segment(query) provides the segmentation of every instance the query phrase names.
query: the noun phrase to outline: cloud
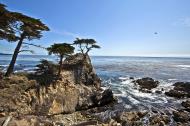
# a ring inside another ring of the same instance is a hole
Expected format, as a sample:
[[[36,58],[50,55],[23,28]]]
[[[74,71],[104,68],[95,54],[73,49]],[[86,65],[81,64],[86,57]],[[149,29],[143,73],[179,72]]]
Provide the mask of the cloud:
[[[177,20],[177,21],[172,24],[175,26],[179,26],[190,27],[190,17],[183,17],[185,18],[181,18]]]
[[[75,38],[93,38],[91,36],[87,35],[83,35],[76,33],[71,32],[63,30],[63,31],[58,30],[54,29],[51,30],[52,33],[64,36],[69,36]]]
[[[70,36],[75,38],[81,36],[78,34],[66,31],[53,30],[51,31],[55,34],[66,36]]]

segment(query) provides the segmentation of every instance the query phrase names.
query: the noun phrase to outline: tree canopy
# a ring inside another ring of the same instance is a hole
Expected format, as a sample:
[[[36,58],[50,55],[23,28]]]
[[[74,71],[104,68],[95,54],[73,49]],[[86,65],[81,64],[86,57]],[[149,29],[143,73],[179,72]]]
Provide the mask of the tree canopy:
[[[15,12],[11,12],[7,10],[5,5],[0,3],[0,39],[5,39],[9,41],[18,41],[21,36],[21,34],[24,34],[24,39],[32,40],[33,39],[38,39],[42,37],[41,31],[47,31],[50,29],[38,19],[33,18],[22,14],[22,13]]]
[[[58,75],[59,77],[62,69],[62,65],[63,59],[64,57],[73,53],[74,53],[74,50],[75,48],[69,44],[65,43],[56,43],[52,45],[48,48],[47,49],[49,53],[49,55],[53,54],[58,55],[60,59],[59,64],[59,68]]]
[[[80,49],[81,53],[86,54],[88,54],[89,51],[94,48],[100,48],[100,46],[96,44],[97,42],[93,39],[82,39],[76,38],[76,39],[73,44],[76,45],[78,45],[79,49]]]
[[[26,49],[20,50],[23,44],[27,45],[34,45],[29,43],[23,42],[26,39],[30,41],[31,40],[36,39],[40,39],[42,36],[42,31],[49,31],[49,28],[38,19],[27,16],[21,13],[16,12],[12,12],[7,10],[5,5],[0,3],[0,40],[2,40],[4,39],[10,42],[18,42],[13,54],[12,58],[6,73],[6,76],[9,76],[12,72],[13,74],[14,65],[16,61],[18,54],[21,52],[27,51],[32,52],[31,50],[24,50]]]
[[[75,48],[69,44],[65,43],[56,43],[54,44],[47,48],[47,49],[49,53],[49,55],[55,54],[56,55],[63,56],[68,55],[74,53],[74,50]]]
[[[16,21],[14,17],[12,17],[11,12],[8,11],[5,7],[6,7],[5,5],[0,3],[0,25],[1,23],[0,28],[0,40],[5,39],[9,41],[15,41],[19,39],[15,36],[15,30],[14,32],[13,26]]]

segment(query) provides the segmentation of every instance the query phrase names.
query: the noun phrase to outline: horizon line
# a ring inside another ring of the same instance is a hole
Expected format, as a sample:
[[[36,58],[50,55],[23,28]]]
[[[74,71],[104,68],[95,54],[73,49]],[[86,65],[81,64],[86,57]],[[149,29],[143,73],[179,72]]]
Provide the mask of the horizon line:
[[[88,56],[99,57],[143,57],[158,58],[190,58],[190,55],[164,55],[166,56],[162,55],[90,55]],[[22,55],[28,55],[28,56],[32,55],[30,56],[34,55],[39,56],[37,55],[42,56],[48,56],[48,54],[19,54]],[[0,53],[0,55],[12,55],[14,54]]]

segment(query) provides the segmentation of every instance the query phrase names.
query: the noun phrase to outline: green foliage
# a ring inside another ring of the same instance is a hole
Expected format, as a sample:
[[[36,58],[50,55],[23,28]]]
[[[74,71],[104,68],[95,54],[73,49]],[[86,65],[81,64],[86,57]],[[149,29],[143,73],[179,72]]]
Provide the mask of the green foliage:
[[[100,46],[96,44],[97,42],[93,39],[82,39],[76,38],[76,39],[73,44],[76,45],[78,45],[79,49],[80,49],[81,53],[85,54],[89,54],[87,53],[94,48],[100,48]]]
[[[0,3],[0,39],[5,39],[9,41],[18,41],[21,36],[21,34],[24,34],[24,39],[32,40],[33,39],[38,39],[42,37],[41,31],[47,31],[50,29],[38,19],[33,18],[22,14],[22,13],[15,12],[11,12],[9,11],[5,8],[6,6]]]
[[[5,5],[0,3],[0,40],[3,39],[5,39],[9,41],[17,41],[18,39],[16,35],[15,34],[15,30],[14,32],[13,26],[16,21],[15,18],[12,17],[10,12],[4,7],[6,7]]]
[[[36,65],[37,68],[35,73],[38,75],[44,75],[42,74],[48,75],[46,74],[51,75],[55,75],[58,69],[58,66],[52,62],[50,61],[48,61],[43,59],[43,60],[40,61],[40,64]]]
[[[49,55],[55,54],[56,55],[61,56],[59,57],[64,56],[74,53],[74,50],[75,48],[69,44],[65,43],[57,43],[56,45],[56,43],[52,45],[48,48],[47,49],[49,53]]]
[[[32,74],[34,73],[28,75],[28,78],[32,80],[36,80],[37,83],[41,86],[47,86],[54,83],[58,78],[57,76],[58,66],[59,65],[52,63],[54,62],[48,61],[43,59],[43,60],[40,61],[40,64],[36,65],[37,68],[35,74]]]
[[[62,69],[62,62],[64,57],[73,53],[74,53],[74,50],[75,48],[69,44],[65,43],[58,43],[60,44],[57,43],[56,45],[56,43],[52,45],[48,48],[46,49],[49,51],[49,55],[53,54],[58,55],[60,59],[59,64],[59,68],[58,75],[59,77]]]

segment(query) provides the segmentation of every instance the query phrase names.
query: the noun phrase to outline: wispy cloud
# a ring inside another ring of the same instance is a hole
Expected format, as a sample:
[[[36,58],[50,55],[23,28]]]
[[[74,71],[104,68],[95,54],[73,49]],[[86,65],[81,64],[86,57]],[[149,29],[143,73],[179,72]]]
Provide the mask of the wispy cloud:
[[[172,24],[175,26],[179,26],[190,27],[190,17],[183,17],[185,18],[181,18],[177,20],[177,21]]]
[[[51,31],[52,33],[57,34],[63,36],[69,36],[75,38],[92,38],[92,36],[87,35],[83,35],[76,33],[70,32],[65,30],[61,31],[56,29],[52,29]]]

